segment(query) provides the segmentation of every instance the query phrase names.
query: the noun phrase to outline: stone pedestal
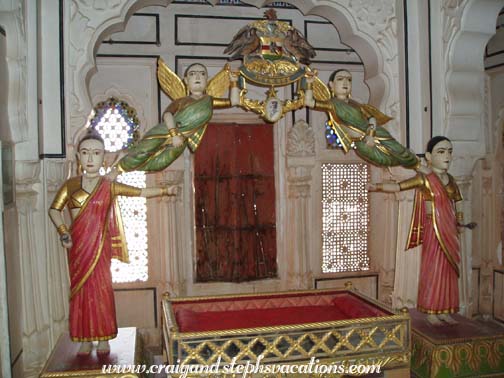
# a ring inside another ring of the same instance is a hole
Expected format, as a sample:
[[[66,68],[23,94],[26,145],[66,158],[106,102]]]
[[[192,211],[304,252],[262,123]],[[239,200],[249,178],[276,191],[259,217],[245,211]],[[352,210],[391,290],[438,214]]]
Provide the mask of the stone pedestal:
[[[114,377],[140,377],[142,374],[129,371],[118,371],[113,367],[116,365],[123,367],[133,367],[139,363],[139,349],[137,339],[137,330],[133,327],[128,328],[120,328],[117,337],[110,341],[110,354],[103,356],[98,356],[96,352],[96,344],[90,355],[85,357],[79,356],[77,354],[80,344],[71,341],[68,333],[62,334],[59,339],[39,378],[58,377],[102,377],[110,375]],[[107,368],[112,365],[110,369]]]
[[[491,321],[472,320],[457,314],[452,317],[459,322],[455,325],[434,326],[427,322],[426,315],[415,310],[410,310],[412,325],[412,354],[411,367],[414,377],[423,378],[495,377],[499,376],[504,370],[504,326]]]

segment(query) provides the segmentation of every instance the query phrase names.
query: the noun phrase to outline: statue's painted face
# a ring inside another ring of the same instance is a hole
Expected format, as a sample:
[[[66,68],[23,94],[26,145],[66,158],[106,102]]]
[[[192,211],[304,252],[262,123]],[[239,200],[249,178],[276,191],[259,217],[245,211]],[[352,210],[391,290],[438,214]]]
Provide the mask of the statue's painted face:
[[[447,140],[443,140],[435,145],[431,153],[426,152],[425,156],[427,161],[430,162],[432,167],[439,170],[446,171],[449,169],[450,164],[452,160],[452,156],[453,148],[451,142]]]
[[[197,64],[189,68],[184,79],[186,84],[188,87],[190,93],[197,92],[204,92],[206,88],[208,76],[206,68],[203,65]]]
[[[332,82],[330,82],[334,95],[339,98],[348,98],[351,93],[352,87],[352,76],[350,72],[346,71],[339,71],[335,76]]]
[[[93,139],[89,139],[82,142],[79,149],[78,156],[79,160],[84,171],[91,174],[99,172],[99,171],[103,164],[105,155],[104,145],[98,140]]]

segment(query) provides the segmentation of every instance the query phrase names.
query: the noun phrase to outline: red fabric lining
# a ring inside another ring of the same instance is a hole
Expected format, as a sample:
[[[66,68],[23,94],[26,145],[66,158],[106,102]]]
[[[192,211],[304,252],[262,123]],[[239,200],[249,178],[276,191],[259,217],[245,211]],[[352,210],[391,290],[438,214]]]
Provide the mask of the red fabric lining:
[[[194,311],[183,306],[174,306],[175,315],[180,332],[192,332],[236,329],[311,323],[317,322],[334,321],[345,319],[383,316],[388,314],[352,295],[346,294],[341,294],[334,297],[331,305],[296,306],[265,308],[257,308],[227,311]]]
[[[298,298],[301,297],[311,297],[332,296],[344,294],[345,295],[350,295],[346,291],[340,290],[336,290],[334,291],[324,291],[316,294],[312,293],[299,293],[287,294],[283,293],[281,294],[258,294],[253,296],[235,297],[220,297],[204,299],[185,300],[182,302],[175,302],[175,305],[178,306],[185,304],[208,303],[215,303],[230,302],[259,300],[272,299]]]
[[[333,305],[343,310],[343,311],[347,316],[349,318],[356,318],[371,317],[384,316],[388,314],[372,305],[360,299],[350,295],[341,295],[334,298]]]
[[[301,307],[292,307],[268,309],[261,309],[234,311],[197,312],[185,309],[179,310],[176,314],[177,321],[180,332],[192,332],[249,328],[319,322],[345,319],[346,317],[344,313],[340,311],[334,306],[303,306]]]
[[[296,307],[303,306],[318,306],[331,305],[335,295],[304,295],[295,297],[285,296],[272,296],[260,297],[238,298],[234,298],[223,300],[213,299],[209,301],[207,300],[174,303],[173,308],[178,309],[183,308],[198,312],[215,311],[231,311],[248,310],[270,308]]]

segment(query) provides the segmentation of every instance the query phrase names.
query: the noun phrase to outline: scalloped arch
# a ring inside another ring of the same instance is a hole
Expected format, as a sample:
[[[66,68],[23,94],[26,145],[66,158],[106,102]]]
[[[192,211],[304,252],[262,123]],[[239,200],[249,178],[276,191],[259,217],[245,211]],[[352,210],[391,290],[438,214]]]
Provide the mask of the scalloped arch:
[[[448,136],[455,142],[464,142],[465,151],[475,159],[481,157],[486,153],[485,142],[482,138],[486,134],[484,129],[492,125],[485,125],[484,119],[481,115],[486,111],[482,91],[485,75],[483,58],[486,45],[496,31],[495,26],[499,11],[504,5],[504,0],[469,0],[463,12],[460,22],[460,28],[451,40],[447,53],[446,70],[446,80],[447,106],[444,123],[444,130],[439,130],[440,133]]]
[[[315,15],[325,18],[337,27],[342,41],[352,47],[360,55],[365,67],[365,79],[371,94],[370,103],[380,106],[392,104],[396,99],[391,100],[390,97],[396,97],[390,89],[399,84],[394,82],[393,74],[395,70],[390,68],[387,71],[385,60],[382,54],[382,50],[371,32],[362,30],[359,26],[359,21],[354,17],[351,7],[329,1],[305,0],[306,1],[290,0],[285,1],[296,7],[305,15]],[[168,6],[173,0],[124,0],[122,4],[117,3],[115,12],[111,12],[110,16],[104,15],[101,20],[89,21],[81,21],[81,26],[75,28],[75,33],[81,32],[85,33],[91,31],[89,38],[81,37],[85,45],[70,72],[73,84],[73,95],[71,99],[72,103],[70,107],[69,123],[72,130],[68,135],[82,124],[91,108],[91,102],[88,88],[89,80],[96,70],[95,54],[100,42],[109,34],[123,30],[130,16],[140,9],[149,6]],[[71,22],[75,22],[77,12],[76,8],[84,7],[82,0],[73,0]],[[260,8],[273,1],[243,0],[244,3]],[[214,4],[218,2],[214,0],[208,2]],[[71,46],[78,52],[77,47]]]

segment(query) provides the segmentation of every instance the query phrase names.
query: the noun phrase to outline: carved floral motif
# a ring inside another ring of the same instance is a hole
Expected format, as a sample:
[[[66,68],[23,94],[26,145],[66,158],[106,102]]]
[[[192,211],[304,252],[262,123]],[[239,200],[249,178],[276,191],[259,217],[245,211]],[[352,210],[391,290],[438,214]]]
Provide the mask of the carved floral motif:
[[[90,8],[93,8],[97,10],[113,9],[121,5],[122,0],[75,0],[76,4],[77,4],[82,7],[82,6]]]
[[[386,24],[394,14],[394,1],[390,0],[380,1],[357,0],[346,1],[348,8],[353,9],[353,12],[357,19],[363,23],[373,26],[378,25]]]
[[[292,156],[300,157],[313,156],[315,155],[315,138],[313,130],[309,124],[304,120],[298,120],[291,129],[288,133],[287,150],[287,155]]]

